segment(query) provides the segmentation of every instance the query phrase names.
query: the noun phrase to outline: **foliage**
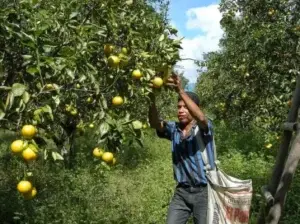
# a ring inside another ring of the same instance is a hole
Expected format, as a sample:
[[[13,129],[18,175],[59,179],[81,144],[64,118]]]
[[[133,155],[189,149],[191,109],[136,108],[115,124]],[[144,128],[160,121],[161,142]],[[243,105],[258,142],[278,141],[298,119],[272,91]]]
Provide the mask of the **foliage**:
[[[90,0],[82,1],[59,1],[55,0],[45,1],[24,0],[24,1],[3,2],[0,12],[0,110],[0,117],[1,127],[18,132],[23,124],[33,124],[38,127],[39,135],[36,141],[47,153],[53,151],[73,156],[72,146],[76,130],[81,133],[94,126],[94,134],[98,136],[98,143],[114,152],[118,152],[126,137],[140,142],[141,131],[134,128],[131,123],[138,118],[146,123],[147,95],[153,90],[149,86],[153,77],[158,74],[157,71],[167,66],[172,67],[179,58],[178,49],[180,45],[180,40],[169,38],[178,32],[169,25],[165,16],[168,5],[163,1],[151,1],[151,5],[142,0],[128,1],[109,1],[105,0],[97,1]],[[118,107],[112,104],[113,96],[121,96],[124,100],[124,104]],[[140,80],[133,79],[131,74],[134,69],[140,69],[143,75]],[[108,46],[113,46],[112,52],[107,51]]]
[[[276,0],[268,1],[260,0],[246,1],[222,0],[220,6],[222,16],[221,25],[224,31],[224,35],[220,42],[220,51],[208,53],[200,65],[203,71],[198,81],[198,91],[204,100],[207,108],[219,118],[225,119],[234,126],[247,127],[253,124],[265,130],[267,134],[266,139],[272,139],[280,129],[280,125],[286,118],[295,85],[296,77],[299,73],[299,60],[300,12],[299,2],[295,1]]]

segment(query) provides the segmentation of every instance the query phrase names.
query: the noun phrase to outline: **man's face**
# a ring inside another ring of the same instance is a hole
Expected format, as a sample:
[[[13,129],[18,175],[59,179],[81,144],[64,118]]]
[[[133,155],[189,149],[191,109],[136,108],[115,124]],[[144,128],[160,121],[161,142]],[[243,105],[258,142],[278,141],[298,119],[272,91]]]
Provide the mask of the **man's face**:
[[[178,102],[177,109],[177,114],[179,122],[183,124],[187,124],[191,122],[193,119],[183,100],[179,100]]]

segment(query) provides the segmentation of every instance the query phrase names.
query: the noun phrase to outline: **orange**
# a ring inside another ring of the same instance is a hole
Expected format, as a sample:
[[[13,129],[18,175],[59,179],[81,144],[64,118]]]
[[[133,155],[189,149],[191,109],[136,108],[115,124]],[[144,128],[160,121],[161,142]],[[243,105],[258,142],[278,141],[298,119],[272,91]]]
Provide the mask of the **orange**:
[[[24,125],[22,128],[21,133],[24,138],[29,139],[33,138],[36,134],[37,132],[36,128],[32,125]]]
[[[31,182],[24,180],[23,180],[19,182],[17,186],[17,190],[21,193],[27,193],[31,191],[32,187],[32,186]]]
[[[37,159],[37,153],[35,152],[36,148],[32,145],[31,146],[26,148],[22,153],[22,155],[24,159],[24,160],[28,161],[32,161]]]
[[[115,96],[112,100],[112,104],[116,106],[122,105],[124,101],[123,102],[123,98],[119,96]]]
[[[35,187],[34,187],[31,189],[32,190],[26,193],[23,193],[23,195],[24,199],[29,200],[35,197],[37,193],[37,191]]]
[[[93,156],[97,158],[101,158],[104,153],[102,149],[96,148],[93,150]]]
[[[132,77],[136,79],[140,79],[142,76],[142,74],[140,70],[138,69],[134,70],[132,73]]]
[[[21,152],[22,152],[24,144],[25,143],[21,140],[15,140],[11,145],[11,151],[16,154],[20,153]]]
[[[127,53],[128,55],[128,51],[127,48],[123,47],[121,50],[122,53],[126,55]]]
[[[108,59],[108,64],[109,66],[114,68],[119,66],[120,60],[121,59],[117,56],[110,56]]]
[[[104,152],[102,156],[102,160],[106,162],[106,163],[110,163],[113,162],[113,158],[114,158],[112,153],[110,152]]]
[[[106,56],[107,54],[107,56],[113,52],[114,46],[110,45],[111,44],[108,44],[104,45],[104,52]]]
[[[162,78],[158,77],[155,77],[152,82],[153,82],[153,86],[156,88],[160,88],[163,84],[163,82]]]

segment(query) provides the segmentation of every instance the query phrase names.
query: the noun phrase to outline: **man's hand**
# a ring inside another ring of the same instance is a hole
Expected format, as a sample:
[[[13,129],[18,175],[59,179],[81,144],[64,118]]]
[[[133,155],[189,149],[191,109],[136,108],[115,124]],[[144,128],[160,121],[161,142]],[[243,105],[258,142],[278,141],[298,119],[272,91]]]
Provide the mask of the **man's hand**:
[[[166,85],[170,87],[175,89],[176,92],[178,92],[182,90],[181,79],[177,74],[173,73],[172,72],[172,76],[169,78],[168,79]]]

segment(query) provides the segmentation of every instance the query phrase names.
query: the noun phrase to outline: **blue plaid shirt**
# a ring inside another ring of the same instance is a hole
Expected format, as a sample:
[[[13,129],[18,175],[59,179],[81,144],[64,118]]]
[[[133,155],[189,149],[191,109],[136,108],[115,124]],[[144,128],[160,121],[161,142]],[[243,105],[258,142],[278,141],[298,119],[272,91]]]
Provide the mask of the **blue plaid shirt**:
[[[157,135],[162,138],[166,138],[172,142],[171,146],[173,166],[174,178],[177,183],[190,186],[195,186],[203,184],[207,184],[207,181],[204,161],[203,161],[201,153],[201,147],[196,138],[196,135],[201,135],[202,138],[207,151],[209,163],[214,167],[213,142],[212,122],[208,119],[208,131],[206,132],[200,128],[196,128],[197,124],[192,127],[191,134],[185,138],[183,138],[182,131],[179,126],[179,122],[164,122],[164,130],[161,132],[157,131]]]

